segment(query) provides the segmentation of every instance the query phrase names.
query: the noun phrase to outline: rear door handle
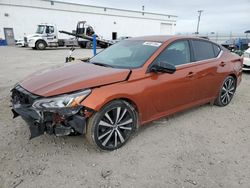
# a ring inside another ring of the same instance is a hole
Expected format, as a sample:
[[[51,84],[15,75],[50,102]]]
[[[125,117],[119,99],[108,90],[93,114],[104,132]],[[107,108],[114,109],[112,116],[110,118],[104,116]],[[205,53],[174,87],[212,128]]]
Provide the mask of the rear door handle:
[[[187,76],[188,77],[190,78],[194,76],[194,72],[189,72]]]
[[[221,62],[220,65],[222,67],[223,67],[227,64],[225,62]]]

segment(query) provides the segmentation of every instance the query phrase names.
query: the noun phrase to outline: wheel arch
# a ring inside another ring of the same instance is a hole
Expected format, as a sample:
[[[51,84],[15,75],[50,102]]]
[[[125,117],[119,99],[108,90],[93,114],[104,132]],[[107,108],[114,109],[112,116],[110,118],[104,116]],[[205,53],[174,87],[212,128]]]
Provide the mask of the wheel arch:
[[[237,84],[237,77],[234,73],[230,73],[232,74],[229,74],[229,76],[232,76],[236,81]]]
[[[128,98],[124,98],[126,97],[122,98],[118,98],[113,100],[122,100],[127,102],[133,106],[137,112],[138,114],[139,112],[138,107],[136,103],[132,100]]]
[[[35,44],[35,46],[36,46],[38,42],[44,42],[47,48],[47,46],[48,46],[46,41],[43,39],[38,39]]]
[[[109,98],[111,99],[104,101],[106,102],[101,105],[93,104],[92,102],[92,105],[86,104],[88,105],[84,104],[82,104],[89,108],[95,110],[93,111],[98,111],[108,104],[109,103],[113,101],[120,100],[124,101],[130,104],[134,108],[136,112],[138,117],[138,121],[141,122],[141,116],[140,109],[138,105],[134,100],[129,97],[125,96],[117,96],[113,98]],[[97,102],[96,100],[95,102]]]
[[[137,104],[131,99],[127,97],[117,97],[119,98],[114,98],[108,101],[104,104],[103,103],[102,107],[113,101],[120,100],[124,101],[128,103],[133,106],[138,114],[139,116],[139,109]]]
[[[124,101],[130,104],[135,110],[135,111],[137,118],[137,128],[139,127],[141,120],[140,112],[137,104],[131,99],[127,97],[119,97],[121,98],[116,98],[109,101],[102,106],[104,106],[109,103],[113,101],[120,100]]]
[[[132,100],[128,98],[120,98],[117,100],[121,100],[125,101],[133,106],[134,109],[135,107],[135,112],[137,116],[137,128],[140,126],[141,122],[141,117],[139,109],[137,104]]]

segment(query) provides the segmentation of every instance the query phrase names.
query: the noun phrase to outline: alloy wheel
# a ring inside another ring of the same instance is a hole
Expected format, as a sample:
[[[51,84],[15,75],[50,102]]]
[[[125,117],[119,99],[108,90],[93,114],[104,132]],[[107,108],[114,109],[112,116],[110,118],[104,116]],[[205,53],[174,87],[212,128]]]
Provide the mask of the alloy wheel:
[[[130,111],[130,110],[125,107],[118,106],[107,111],[104,114],[101,118],[98,124],[97,131],[97,141],[100,146],[101,144],[101,147],[106,149],[111,150],[118,148],[126,142],[133,132],[134,124],[134,120],[133,115]]]
[[[222,104],[225,105],[229,104],[232,99],[235,92],[236,86],[235,79],[233,77],[229,77],[224,83],[221,91],[220,99]]]

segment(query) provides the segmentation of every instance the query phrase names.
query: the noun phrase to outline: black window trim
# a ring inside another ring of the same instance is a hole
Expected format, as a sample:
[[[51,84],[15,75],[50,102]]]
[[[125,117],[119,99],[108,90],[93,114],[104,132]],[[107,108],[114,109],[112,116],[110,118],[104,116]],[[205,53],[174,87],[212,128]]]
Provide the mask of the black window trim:
[[[176,68],[186,65],[191,65],[204,62],[204,61],[217,59],[221,56],[223,52],[223,48],[219,45],[218,44],[211,41],[206,40],[202,39],[188,38],[184,38],[182,39],[178,39],[172,42],[165,47],[158,55],[153,61],[148,67],[146,73],[149,73],[151,68],[155,62],[155,59],[157,59],[160,54],[167,48],[172,44],[179,41],[188,41],[190,50],[189,49],[190,53],[190,60],[192,60],[188,63],[183,64],[175,66]],[[218,48],[219,46],[220,51],[218,55],[216,57],[208,59],[197,61],[195,59],[194,55],[193,40],[198,40],[208,42],[217,46]]]

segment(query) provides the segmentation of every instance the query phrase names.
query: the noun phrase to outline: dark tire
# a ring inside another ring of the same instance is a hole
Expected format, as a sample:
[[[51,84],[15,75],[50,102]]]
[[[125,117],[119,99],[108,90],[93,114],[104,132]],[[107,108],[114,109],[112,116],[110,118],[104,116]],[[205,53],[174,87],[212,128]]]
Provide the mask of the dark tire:
[[[107,48],[109,46],[107,44],[103,43],[99,43],[100,48]]]
[[[36,49],[39,50],[44,50],[46,47],[47,46],[45,42],[41,40],[39,41],[37,41],[36,44]]]
[[[90,144],[102,150],[107,150],[111,151],[119,148],[123,146],[129,139],[137,129],[138,121],[137,114],[133,106],[127,102],[121,100],[117,100],[111,102],[106,105],[99,111],[94,114],[88,121],[86,137]]]
[[[87,42],[80,42],[78,43],[80,47],[81,48],[86,48],[87,44]]]
[[[91,41],[89,41],[88,43],[87,41],[86,48],[88,49],[92,49],[93,47],[93,45]]]
[[[223,107],[224,106],[228,105],[231,101],[233,97],[236,90],[236,79],[232,76],[228,76],[224,81],[220,89],[219,94],[216,100],[215,101],[215,105]]]

